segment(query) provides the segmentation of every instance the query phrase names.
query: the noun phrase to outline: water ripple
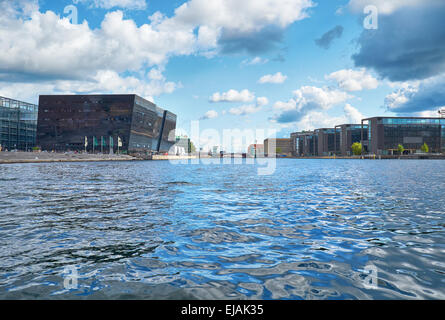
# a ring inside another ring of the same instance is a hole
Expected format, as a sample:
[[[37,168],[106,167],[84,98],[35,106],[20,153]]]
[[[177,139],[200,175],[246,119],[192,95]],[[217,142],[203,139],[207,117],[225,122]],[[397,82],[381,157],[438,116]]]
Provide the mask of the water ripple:
[[[234,165],[212,164],[190,165],[165,162],[147,162],[20,164],[0,166],[0,299],[136,299],[445,299],[445,186],[445,161],[399,161],[299,160],[279,159],[275,175],[257,176],[257,165],[241,164]],[[78,289],[65,289],[66,267],[74,268],[78,274]],[[368,287],[370,265],[377,271],[376,286]]]

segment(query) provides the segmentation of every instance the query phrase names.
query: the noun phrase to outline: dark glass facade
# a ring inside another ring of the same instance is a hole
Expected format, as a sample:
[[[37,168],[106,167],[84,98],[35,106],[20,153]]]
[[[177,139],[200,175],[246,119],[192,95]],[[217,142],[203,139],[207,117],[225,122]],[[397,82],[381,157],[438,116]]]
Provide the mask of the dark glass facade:
[[[338,142],[335,147],[335,153],[340,155],[347,156],[352,155],[352,144],[356,143],[356,142],[360,143],[362,140],[362,126],[359,124],[345,124],[334,127],[339,130],[336,134],[340,136]],[[368,140],[368,129],[367,125],[364,125],[363,129],[363,140]],[[365,153],[367,146],[363,146]]]
[[[175,143],[176,139],[175,133],[176,125],[176,115],[168,111],[164,111],[164,119],[162,133],[162,139],[159,140],[160,144],[159,148],[161,151],[168,150],[169,150],[171,146]]]
[[[340,144],[340,135],[338,134],[340,131],[339,129],[331,128],[325,128],[321,129],[316,129],[314,133],[317,138],[317,154],[315,155],[322,156],[328,156],[334,154],[336,146]]]
[[[319,136],[314,133],[310,133],[312,134],[305,135],[303,139],[303,156],[317,156],[318,154],[318,137]]]
[[[311,156],[315,155],[315,149],[314,141],[316,140],[314,137],[314,132],[307,131],[305,132],[297,132],[291,134],[291,149],[292,155],[298,157],[307,156]]]
[[[10,150],[29,150],[36,145],[36,141],[37,117],[38,111],[37,105],[24,102],[3,97],[0,97],[0,144],[3,150],[7,149]]]
[[[363,132],[368,131],[367,143],[369,146],[369,152],[380,155],[393,154],[397,149],[400,143],[408,153],[414,153],[420,150],[424,142],[428,145],[430,152],[437,153],[444,152],[445,148],[444,137],[445,119],[435,118],[419,118],[411,117],[407,118],[393,117],[377,117],[362,120],[362,123],[368,121],[368,129],[363,128]]]
[[[40,96],[37,131],[37,143],[43,150],[66,151],[85,151],[85,140],[87,140],[87,151],[108,153],[112,149],[115,153],[118,149],[118,139],[122,141],[121,151],[136,152],[167,152],[175,141],[173,132],[173,139],[169,140],[163,129],[167,128],[176,129],[176,117],[173,113],[169,124],[165,125],[165,115],[169,113],[158,107],[154,104],[136,95],[49,95]]]

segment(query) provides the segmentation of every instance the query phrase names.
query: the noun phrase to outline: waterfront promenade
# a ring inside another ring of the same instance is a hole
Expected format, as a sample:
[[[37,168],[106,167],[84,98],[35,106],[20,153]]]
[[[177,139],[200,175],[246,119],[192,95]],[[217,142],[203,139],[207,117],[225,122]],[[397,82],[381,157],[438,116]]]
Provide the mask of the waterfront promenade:
[[[134,161],[139,159],[128,155],[116,154],[95,154],[73,153],[68,153],[34,152],[0,152],[0,164],[17,163],[36,163],[59,162],[75,162],[98,161]]]
[[[101,154],[75,153],[71,152],[63,153],[41,152],[0,152],[0,164],[21,163],[40,163],[63,162],[87,162],[110,161],[130,161],[153,160],[189,160],[199,158],[197,156],[156,155],[152,156],[113,154]],[[299,157],[286,157],[282,159],[354,159],[359,160],[363,159],[374,160],[400,159],[407,160],[419,160],[423,159],[438,160],[445,160],[445,155],[433,154],[419,154],[415,155],[391,156],[377,156],[371,155],[355,156],[345,157],[347,156]],[[206,154],[201,154],[200,158],[212,158]]]
[[[64,153],[42,152],[0,152],[0,164],[19,163],[40,163],[63,162],[85,162],[108,161],[123,161],[158,160],[178,160],[193,159],[197,156],[186,156],[164,155],[147,156],[137,155],[109,154],[96,154],[80,153],[68,152]]]

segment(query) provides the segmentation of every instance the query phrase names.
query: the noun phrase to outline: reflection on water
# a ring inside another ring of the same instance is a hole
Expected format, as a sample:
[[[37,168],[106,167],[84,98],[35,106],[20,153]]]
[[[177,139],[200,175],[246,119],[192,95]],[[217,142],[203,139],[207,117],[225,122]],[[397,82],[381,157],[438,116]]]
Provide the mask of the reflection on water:
[[[70,163],[0,165],[0,299],[26,298],[159,299],[403,299],[445,299],[445,161],[394,161],[300,160],[280,159],[274,176],[258,176],[255,165],[234,165],[212,164],[190,165],[159,162]],[[65,289],[66,267],[73,267],[77,274],[77,289]],[[376,287],[365,286],[371,276],[365,269],[371,265],[377,269]]]

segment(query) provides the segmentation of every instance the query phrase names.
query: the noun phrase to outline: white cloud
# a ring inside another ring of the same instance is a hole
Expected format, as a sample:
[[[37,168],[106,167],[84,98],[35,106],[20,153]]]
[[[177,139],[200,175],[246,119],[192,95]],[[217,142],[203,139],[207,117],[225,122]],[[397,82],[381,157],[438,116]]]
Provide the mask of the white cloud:
[[[366,89],[373,89],[377,88],[379,84],[378,80],[368,73],[364,68],[358,70],[346,69],[340,70],[332,73],[324,77],[327,80],[332,80],[336,81],[340,89],[348,91],[360,91]]]
[[[213,48],[217,47],[217,40],[219,37],[220,33],[217,29],[210,28],[207,26],[200,26],[198,30],[198,35],[197,44],[199,48],[204,50],[213,49]]]
[[[344,113],[347,121],[344,123],[356,124],[360,124],[362,119],[364,119],[365,118],[361,112],[349,104],[346,104],[344,108]]]
[[[169,18],[158,12],[150,17],[150,23],[139,26],[131,19],[125,19],[121,11],[108,12],[99,29],[91,29],[86,21],[78,25],[73,25],[65,18],[61,18],[51,11],[41,13],[36,0],[21,0],[17,2],[1,1],[0,16],[0,66],[7,66],[8,72],[25,74],[48,75],[67,78],[72,78],[111,68],[115,71],[137,70],[146,64],[150,66],[165,64],[170,56],[185,55],[202,52],[208,54],[211,49],[217,47],[222,28],[240,32],[252,31],[272,25],[284,27],[307,16],[305,9],[313,5],[310,0],[246,0],[241,3],[237,0],[190,0],[175,10],[175,15]],[[107,9],[116,6],[125,7],[141,7],[145,0],[89,0]],[[22,19],[26,15],[31,19]]]
[[[93,7],[100,8],[109,9],[117,7],[121,8],[137,10],[143,10],[147,8],[147,4],[145,0],[78,0],[79,2],[88,4]]]
[[[345,92],[339,90],[335,90],[327,88],[322,88],[310,86],[304,86],[294,92],[295,99],[300,108],[307,106],[312,107],[317,107],[323,109],[328,109],[334,105],[343,102],[352,97]]]
[[[257,100],[257,106],[261,106],[260,107],[267,105],[269,102],[269,101],[267,97],[258,97]]]
[[[344,108],[344,114],[337,116],[332,116],[322,111],[311,111],[304,115],[300,120],[296,122],[291,124],[291,127],[298,131],[307,130],[312,130],[320,128],[332,128],[337,125],[344,124],[361,124],[361,119],[365,118],[357,109],[348,104]],[[285,123],[281,125],[289,125],[289,123]]]
[[[286,102],[278,101],[274,104],[273,108],[281,113],[275,116],[273,119],[280,123],[290,123],[299,121],[308,114],[320,110],[327,110],[336,105],[352,98],[352,96],[343,91],[326,88],[321,88],[310,86],[304,86],[299,89],[294,91],[294,98],[293,98]]]
[[[287,78],[288,77],[284,75],[280,72],[276,72],[278,73],[272,75],[270,74],[264,76],[260,78],[258,82],[262,84],[267,83],[280,84],[284,82]]]
[[[34,103],[38,103],[38,94],[69,94],[82,93],[86,94],[117,93],[137,94],[149,100],[155,102],[153,97],[165,93],[170,93],[182,85],[180,84],[166,81],[165,77],[157,71],[151,70],[148,74],[141,79],[131,76],[123,77],[113,71],[100,71],[90,79],[86,80],[60,80],[28,83],[14,82],[9,83],[5,82],[0,82],[0,95],[27,101]]]
[[[52,11],[40,12],[37,0],[27,0],[7,1],[1,0],[0,7],[0,80],[6,79],[25,84],[31,90],[40,86],[45,88],[67,86],[71,89],[90,83],[98,83],[100,77],[112,74],[122,78],[124,73],[145,73],[146,67],[164,67],[171,56],[202,54],[211,58],[217,51],[222,30],[245,34],[262,30],[267,27],[285,28],[294,22],[307,17],[307,9],[315,5],[309,0],[247,0],[240,2],[236,0],[190,0],[175,10],[172,17],[168,17],[159,12],[154,13],[145,24],[139,25],[129,18],[124,18],[123,11],[115,11],[107,13],[99,27],[92,29],[86,20],[75,26],[66,18],[59,16]],[[107,9],[117,7],[128,9],[141,9],[148,3],[144,0],[89,0],[95,6]],[[151,83],[157,79],[142,79],[139,80],[144,89],[153,87]],[[255,96],[249,95],[235,100],[245,102],[252,101]],[[37,94],[28,91],[27,95]],[[67,85],[67,81],[71,81],[72,85]]]
[[[247,59],[242,61],[242,65],[256,65],[265,64],[269,61],[268,59],[264,59],[260,57],[255,57],[251,59]]]
[[[33,12],[38,11],[39,7],[38,0],[13,0],[15,1],[0,0],[0,17],[4,17],[15,18],[21,16],[25,18],[29,18]],[[2,21],[0,20],[0,26]]]
[[[404,104],[408,102],[409,102],[409,100],[408,96],[412,94],[414,94],[418,92],[418,86],[414,86],[416,87],[410,87],[399,89],[389,94],[385,97],[385,103],[386,107],[390,110],[392,109],[396,110],[397,109]]]
[[[233,115],[240,115],[245,116],[251,114],[257,113],[257,112],[261,111],[262,107],[268,104],[269,100],[265,97],[258,97],[256,100],[256,104],[253,104],[243,105],[239,107],[235,107],[228,110],[228,114],[229,113]],[[227,113],[224,109],[223,114]]]
[[[6,66],[9,73],[40,76],[49,76],[59,78],[76,78],[87,77],[101,70],[113,70],[117,72],[122,72],[128,70],[138,70],[146,64],[150,66],[165,64],[169,55],[189,54],[193,52],[193,44],[194,36],[192,30],[173,30],[167,25],[161,24],[153,26],[146,24],[139,27],[132,20],[124,19],[122,11],[107,13],[100,29],[91,29],[86,21],[78,25],[71,25],[67,18],[60,19],[54,12],[48,11],[46,13],[34,12],[31,19],[25,20],[7,18],[0,25],[0,66]]]
[[[437,113],[437,110],[445,106],[445,94],[444,90],[445,84],[445,75],[441,75],[418,81],[412,81],[397,83],[394,86],[396,90],[385,97],[385,105],[389,111],[405,114],[411,113],[428,112],[432,111]]]
[[[229,111],[230,114],[235,115],[247,115],[259,112],[261,109],[262,108],[254,105],[244,105],[236,108],[231,108]]]
[[[344,116],[333,117],[324,112],[318,111],[311,111],[303,116],[299,121],[294,124],[294,126],[298,131],[307,130],[312,130],[322,128],[333,128],[334,126],[348,122]]]
[[[218,112],[214,110],[210,110],[206,112],[203,117],[200,118],[200,120],[214,119],[218,117]]]
[[[416,113],[411,114],[411,116],[424,117],[431,117],[436,118],[434,117],[439,117],[439,115],[438,110],[433,110],[429,111],[423,111]]]
[[[280,101],[275,102],[274,106],[273,107],[274,109],[282,111],[287,111],[297,109],[297,104],[296,100],[292,99],[290,99],[290,100],[286,102]]]
[[[306,18],[308,15],[306,10],[314,6],[311,0],[243,0],[242,2],[238,0],[192,0],[185,3],[175,10],[175,19],[185,24],[192,25],[205,25],[210,28],[217,29],[223,28],[245,33],[246,32],[258,31],[267,26],[272,25],[278,26],[282,28],[286,27],[296,21]]]
[[[210,98],[210,102],[216,103],[217,102],[249,102],[253,101],[255,98],[255,94],[246,89],[239,91],[232,89],[231,90],[221,93],[217,92],[213,94]]]

